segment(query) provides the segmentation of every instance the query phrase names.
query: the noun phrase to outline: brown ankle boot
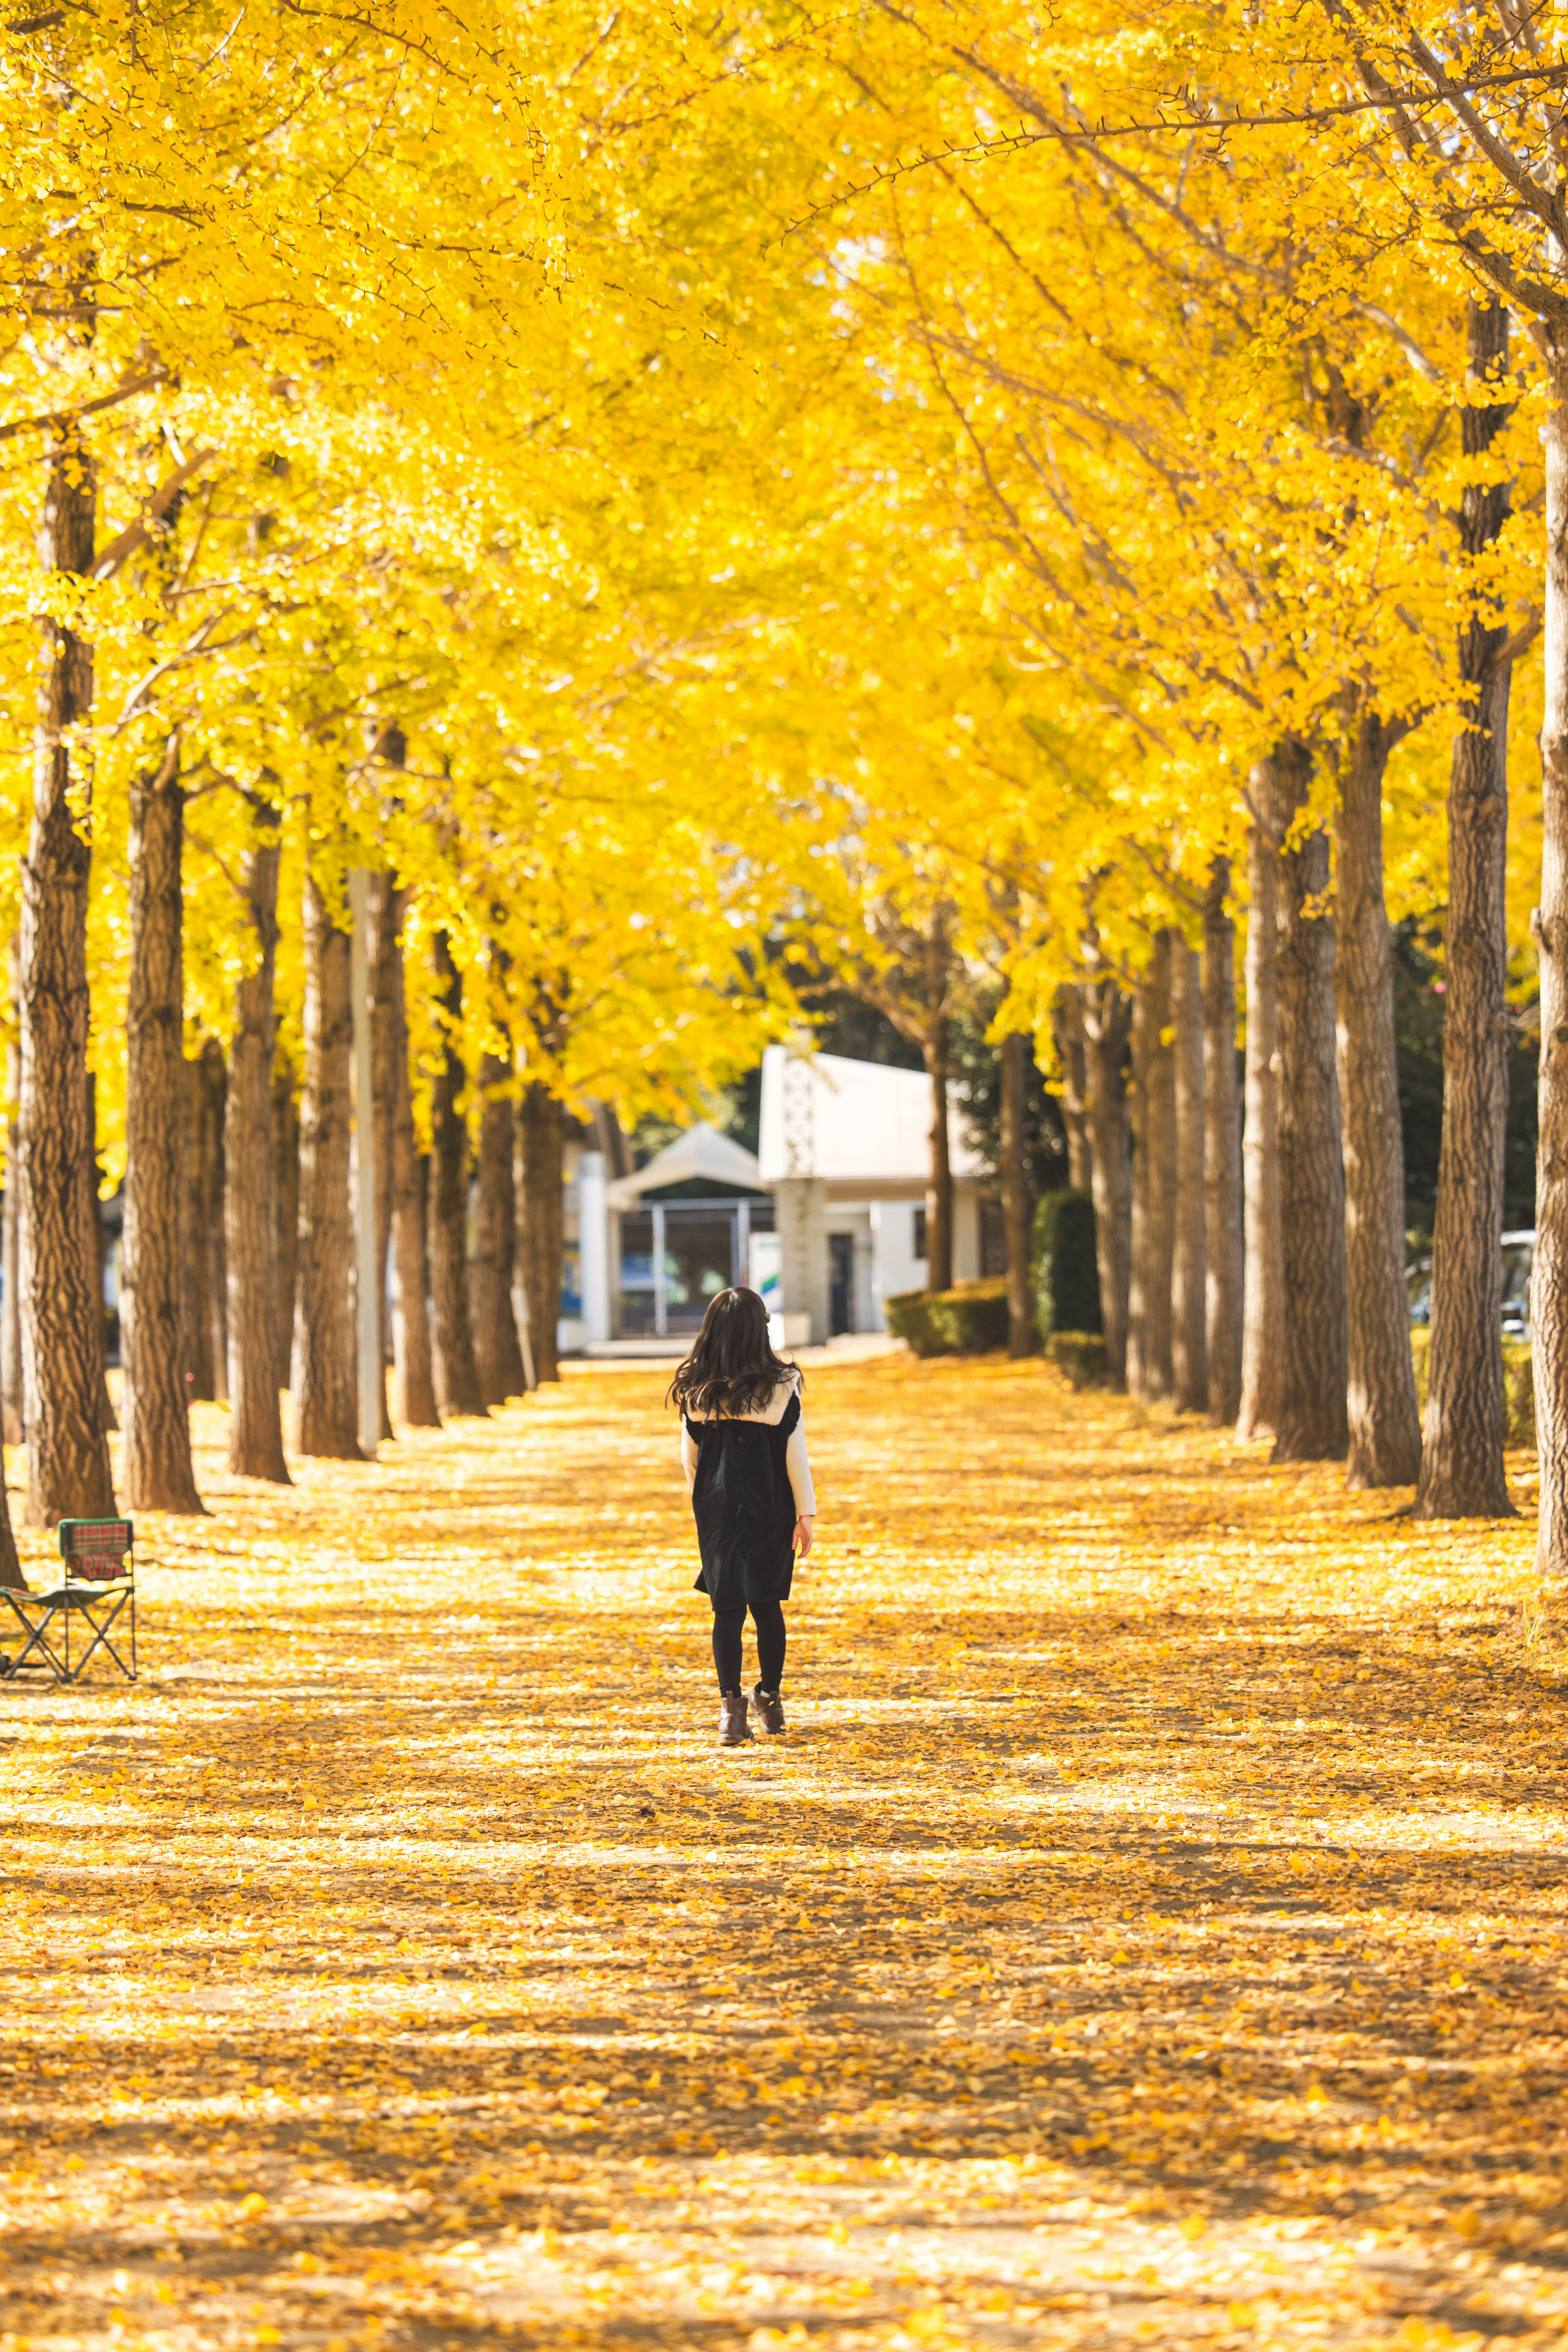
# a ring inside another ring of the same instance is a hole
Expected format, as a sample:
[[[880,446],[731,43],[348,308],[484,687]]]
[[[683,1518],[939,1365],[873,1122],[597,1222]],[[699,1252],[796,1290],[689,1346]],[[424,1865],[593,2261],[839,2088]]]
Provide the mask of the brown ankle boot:
[[[772,1736],[782,1736],[787,1729],[780,1695],[765,1693],[758,1685],[753,1694],[758,1719],[764,1731]]]
[[[721,1694],[721,1708],[719,1723],[719,1745],[727,1747],[743,1744],[751,1740],[753,1737],[747,1724],[747,1700],[743,1693]]]

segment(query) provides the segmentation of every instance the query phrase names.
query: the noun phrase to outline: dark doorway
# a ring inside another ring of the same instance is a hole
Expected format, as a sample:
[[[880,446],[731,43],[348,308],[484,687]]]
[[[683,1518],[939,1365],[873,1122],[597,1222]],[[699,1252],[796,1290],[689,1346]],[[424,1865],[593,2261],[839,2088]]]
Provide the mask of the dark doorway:
[[[832,1234],[828,1236],[830,1252],[829,1336],[849,1333],[852,1327],[852,1307],[853,1271],[853,1235],[846,1234]]]
[[[735,1219],[733,1212],[671,1204],[664,1209],[664,1293],[668,1332],[695,1332],[700,1326],[710,1299],[734,1281]]]

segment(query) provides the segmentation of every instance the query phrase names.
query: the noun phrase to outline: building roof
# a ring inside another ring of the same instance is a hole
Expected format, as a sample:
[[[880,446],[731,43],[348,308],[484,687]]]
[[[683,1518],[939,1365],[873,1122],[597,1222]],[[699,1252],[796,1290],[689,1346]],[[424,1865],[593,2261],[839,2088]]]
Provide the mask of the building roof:
[[[606,1190],[610,1207],[623,1212],[635,1209],[644,1193],[699,1179],[723,1185],[737,1194],[766,1190],[756,1156],[705,1121],[686,1129],[641,1169],[610,1184]]]
[[[862,1184],[873,1197],[881,1184],[926,1182],[930,1173],[931,1084],[925,1073],[823,1054],[803,1056],[778,1045],[768,1048],[763,1061],[759,1150],[760,1181],[768,1186],[789,1176],[821,1177],[841,1189],[847,1183]],[[967,1139],[951,1087],[947,1127],[953,1173],[960,1178],[982,1173],[981,1163]]]

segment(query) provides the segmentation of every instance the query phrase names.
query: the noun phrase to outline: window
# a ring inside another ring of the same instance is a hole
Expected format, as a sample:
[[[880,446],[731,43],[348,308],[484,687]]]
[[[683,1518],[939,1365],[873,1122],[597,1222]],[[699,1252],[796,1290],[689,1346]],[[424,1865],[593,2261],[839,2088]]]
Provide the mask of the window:
[[[924,1261],[927,1255],[927,1211],[923,1204],[914,1210],[912,1254],[915,1260]]]

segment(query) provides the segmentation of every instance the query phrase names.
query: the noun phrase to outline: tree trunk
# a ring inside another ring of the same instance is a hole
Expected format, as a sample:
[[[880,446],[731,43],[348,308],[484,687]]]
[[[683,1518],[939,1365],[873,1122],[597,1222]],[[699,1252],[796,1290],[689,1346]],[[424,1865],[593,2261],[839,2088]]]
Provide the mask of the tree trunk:
[[[6,1048],[6,1158],[4,1202],[3,1275],[0,1278],[0,1407],[4,1444],[19,1445],[25,1440],[22,1365],[20,1223],[20,1171],[22,1148],[19,1125],[20,1059],[19,1041],[13,1039]],[[9,960],[13,1009],[19,1003],[19,942],[14,939]]]
[[[931,1169],[927,1207],[927,1290],[938,1293],[951,1288],[953,1280],[954,1197],[950,1151],[948,1093],[949,1066],[949,1024],[946,1012],[950,956],[945,921],[940,916],[934,918],[925,946],[927,1024],[922,1043],[925,1066],[932,1088]]]
[[[1207,1228],[1205,1182],[1205,1118],[1203,985],[1201,959],[1179,931],[1170,933],[1176,1146],[1175,1224],[1172,1287],[1172,1365],[1174,1398],[1180,1412],[1207,1412],[1207,1382],[1206,1325]]]
[[[1163,929],[1156,937],[1148,971],[1134,992],[1133,1033],[1134,1143],[1131,1282],[1129,1298],[1127,1370],[1128,1391],[1144,1402],[1169,1396],[1172,1389],[1172,1293],[1175,1234],[1176,1124],[1175,1055],[1169,1038],[1171,1021],[1171,933]]]
[[[275,1386],[280,1391],[288,1388],[290,1375],[297,1286],[299,1189],[299,1106],[294,1074],[286,1058],[277,1057],[276,1049],[271,1088],[272,1178],[273,1181]]]
[[[29,1452],[28,1523],[50,1527],[65,1517],[113,1517],[115,1505],[102,1412],[103,1354],[101,1300],[93,1295],[82,1238],[82,1199],[91,1177],[86,1060],[90,1011],[85,939],[89,875],[89,772],[73,772],[73,730],[91,719],[93,691],[92,649],[68,624],[47,617],[39,624],[42,657],[35,740],[34,805],[22,884],[20,982],[21,1277],[25,1406]],[[80,578],[92,571],[96,499],[90,458],[75,426],[55,426],[38,556],[45,572]]]
[[[1039,1348],[1039,1336],[1030,1282],[1030,1202],[1025,1156],[1025,1115],[1030,1042],[1022,1033],[1009,1032],[1002,1038],[1000,1051],[1000,1169],[1007,1268],[1009,1356],[1026,1358]]]
[[[392,1200],[399,1304],[393,1332],[400,1407],[405,1425],[440,1427],[434,1378],[429,1314],[430,1279],[427,1241],[428,1161],[417,1152],[409,1075],[403,962],[401,936],[403,905],[402,891],[395,894],[389,932],[387,987],[392,1034]]]
[[[1404,1273],[1405,1174],[1395,1037],[1392,947],[1385,898],[1382,806],[1385,769],[1396,738],[1375,715],[1365,713],[1357,724],[1335,822],[1335,876],[1337,1077],[1343,1114],[1347,1271],[1347,1482],[1354,1489],[1413,1484],[1419,1473],[1421,1441]]]
[[[231,1473],[291,1485],[284,1457],[277,1341],[284,1306],[278,1280],[274,1122],[276,956],[278,938],[279,813],[272,804],[252,803],[252,837],[240,866],[246,914],[252,931],[256,961],[238,986],[226,1107],[225,1148],[230,1421],[228,1465]]]
[[[1448,813],[1449,885],[1446,927],[1443,1108],[1435,1234],[1427,1416],[1416,1516],[1424,1518],[1511,1516],[1503,1462],[1506,1428],[1500,1349],[1504,1153],[1508,1097],[1507,924],[1506,920],[1507,743],[1511,665],[1500,656],[1509,633],[1473,615],[1458,635],[1458,671],[1473,703],[1453,745]],[[1468,562],[1483,559],[1502,530],[1511,505],[1510,484],[1470,482],[1461,491],[1460,538]],[[1469,304],[1469,357],[1472,383],[1502,384],[1507,366],[1508,315],[1500,304]],[[1463,450],[1468,458],[1483,457],[1509,419],[1510,408],[1500,405],[1462,409]]]
[[[1246,956],[1245,1118],[1242,1150],[1245,1202],[1242,1362],[1238,1434],[1244,1439],[1278,1429],[1281,1408],[1284,1341],[1284,1277],[1279,1146],[1278,916],[1279,868],[1274,843],[1263,825],[1253,825],[1249,835],[1249,906]],[[1253,788],[1268,810],[1273,786],[1267,768],[1253,772]]]
[[[226,1130],[227,1071],[223,1052],[214,1038],[204,1042],[200,1061],[207,1131],[202,1172],[206,1188],[203,1207],[203,1235],[207,1262],[204,1273],[204,1293],[209,1320],[213,1395],[218,1402],[228,1400],[228,1295],[226,1238]]]
[[[3,1234],[0,1244],[3,1254],[3,1292],[0,1296],[0,1437],[5,1444],[19,1445],[25,1442],[24,1403],[21,1370],[20,1271],[17,1167],[20,1145],[16,1118],[7,1121],[7,1152]]]
[[[1540,1513],[1537,1561],[1542,1576],[1568,1576],[1568,338],[1558,329],[1551,340],[1544,438],[1546,551],[1544,590],[1544,706],[1542,730],[1543,855],[1538,923],[1541,1038],[1538,1096],[1537,1237],[1531,1276],[1534,1394],[1540,1478]]]
[[[1088,1121],[1091,1149],[1091,1188],[1094,1208],[1096,1253],[1107,1381],[1113,1389],[1124,1389],[1127,1381],[1130,1267],[1130,1171],[1127,1108],[1123,1072],[1128,1033],[1127,1003],[1113,978],[1081,983],[1078,992],[1084,1028]]]
[[[179,777],[179,740],[174,736],[156,771],[133,773],[130,787],[129,871],[130,966],[126,1026],[126,1167],[120,1297],[126,1507],[197,1516],[204,1511],[193,1477],[181,1328],[180,1199],[184,1164],[185,1070],[183,1055],[183,791]]]
[[[432,1092],[434,1163],[429,1204],[429,1251],[435,1316],[435,1368],[438,1399],[447,1414],[483,1414],[486,1410],[475,1359],[467,1297],[468,1134],[458,1103],[465,1075],[457,1051],[462,1013],[462,977],[453,960],[446,933],[437,932],[432,944],[440,994],[443,1054]]]
[[[307,873],[304,897],[306,1071],[301,1121],[298,1296],[291,1382],[298,1450],[307,1455],[348,1460],[362,1459],[358,1436],[357,1336],[354,1306],[354,1255],[350,1188],[350,1076],[352,1039],[350,936],[337,924],[315,876]]]
[[[525,1393],[526,1381],[512,1300],[517,1222],[514,1181],[514,1105],[510,1097],[498,1092],[512,1076],[508,1061],[487,1053],[480,1065],[482,1101],[477,1176],[477,1242],[472,1292],[476,1358],[482,1396],[491,1405]]]
[[[1204,909],[1203,978],[1206,1246],[1206,1345],[1208,1418],[1216,1427],[1236,1421],[1241,1402],[1244,1276],[1240,1108],[1237,1076],[1234,923],[1225,909],[1231,875],[1228,859],[1214,859]]]
[[[1087,1062],[1081,995],[1077,987],[1066,986],[1059,993],[1052,1022],[1062,1076],[1061,1103],[1068,1149],[1069,1184],[1074,1190],[1090,1192],[1092,1188],[1092,1162],[1089,1129]]]
[[[1281,856],[1278,981],[1280,1055],[1279,1141],[1285,1316],[1282,1390],[1273,1458],[1281,1461],[1343,1459],[1348,1444],[1344,1171],[1335,1055],[1334,927],[1324,908],[1331,880],[1328,839],[1320,828]],[[1274,759],[1273,835],[1283,842],[1308,793],[1311,760],[1301,745],[1284,744]]]
[[[396,929],[400,917],[398,896],[389,872],[367,872],[365,896],[370,999],[372,1112],[376,1169],[376,1254],[382,1328],[381,1397],[382,1439],[395,1437],[384,1370],[389,1356],[386,1308],[387,1279],[392,1229],[394,1174],[394,1118],[400,1033],[392,970],[399,950]]]
[[[213,1146],[211,1108],[207,1081],[207,1056],[204,1048],[196,1057],[187,1058],[184,1067],[185,1107],[183,1180],[181,1203],[182,1347],[184,1384],[188,1402],[213,1401],[214,1394],[210,1288],[210,1250],[207,1233]]]
[[[15,1538],[2,1460],[0,1462],[0,1585],[25,1591],[28,1589],[21,1566]]]
[[[563,1124],[561,1104],[542,1084],[526,1086],[518,1107],[517,1144],[521,1271],[536,1382],[559,1379],[557,1335],[561,1284],[562,1247]]]
[[[120,1426],[108,1385],[108,1312],[106,1299],[107,1244],[103,1223],[100,1188],[102,1173],[98,1149],[96,1108],[96,1074],[89,1071],[87,1081],[88,1099],[87,1121],[89,1146],[80,1206],[82,1244],[89,1283],[96,1304],[99,1343],[99,1384],[100,1422],[106,1433],[116,1432]]]

